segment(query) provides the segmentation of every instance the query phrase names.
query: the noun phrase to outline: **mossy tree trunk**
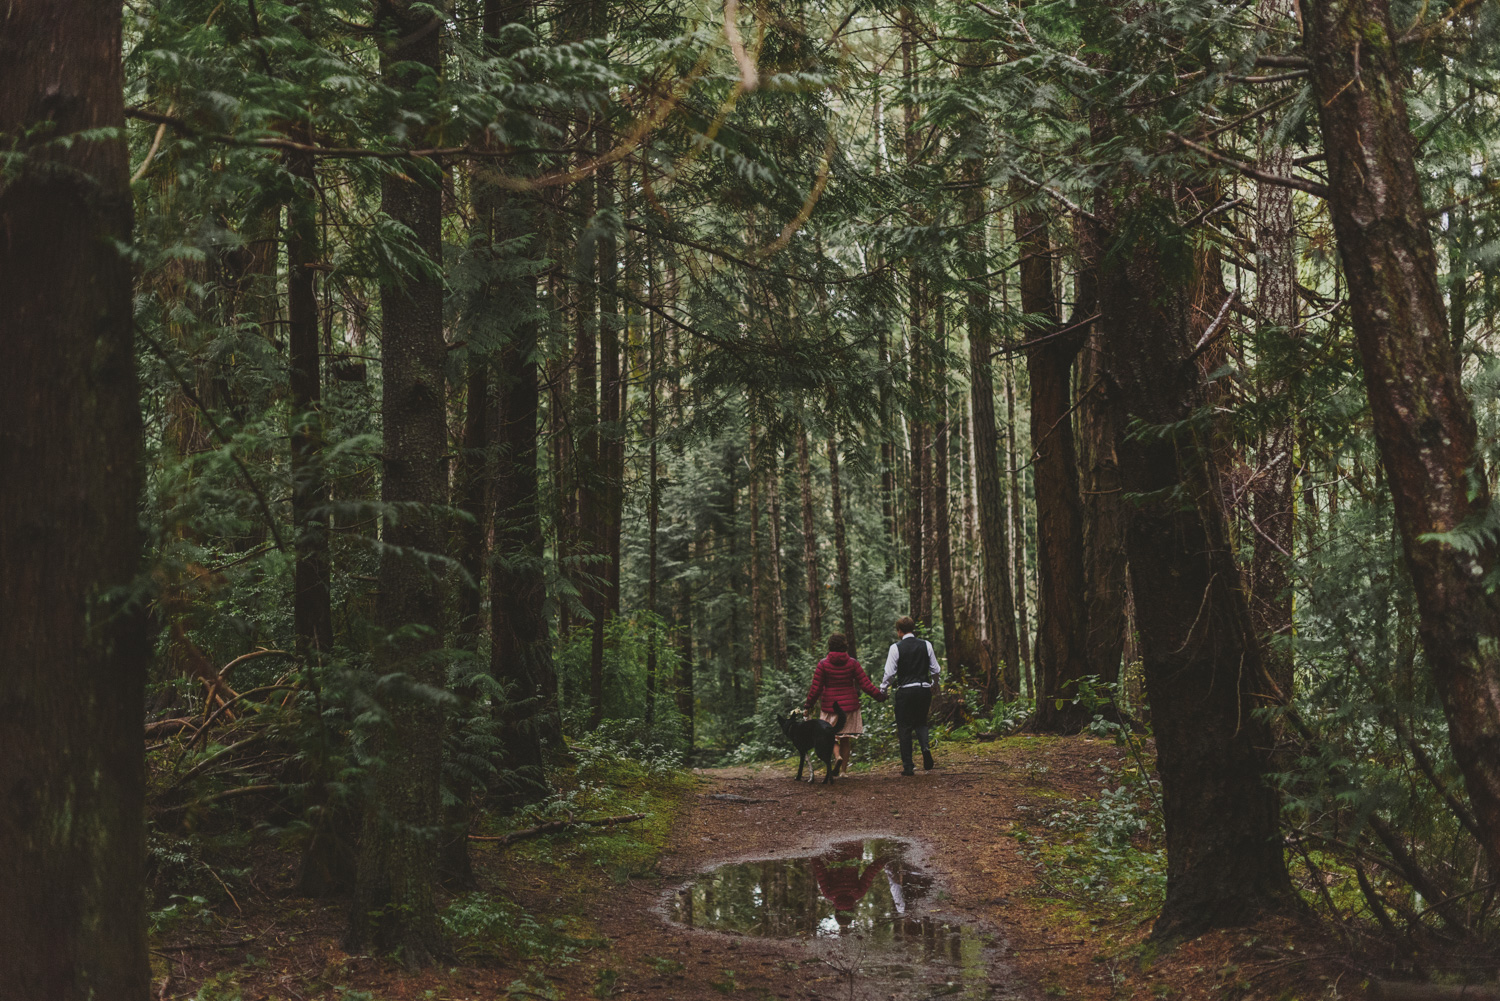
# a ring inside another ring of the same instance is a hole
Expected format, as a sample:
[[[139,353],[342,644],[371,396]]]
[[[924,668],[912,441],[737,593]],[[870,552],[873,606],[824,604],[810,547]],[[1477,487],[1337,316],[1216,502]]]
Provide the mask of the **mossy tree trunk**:
[[[1489,580],[1500,558],[1491,529],[1476,530],[1476,522],[1493,517],[1472,406],[1462,386],[1437,275],[1437,262],[1414,157],[1394,29],[1385,0],[1304,0],[1303,23],[1329,173],[1328,203],[1347,281],[1348,298],[1380,452],[1418,605],[1421,638],[1449,724],[1449,738],[1469,795],[1492,872],[1500,871],[1500,600]],[[1468,536],[1462,547],[1442,538],[1450,532]]]
[[[1212,927],[1242,924],[1267,911],[1291,908],[1294,899],[1283,858],[1277,797],[1265,778],[1271,741],[1268,725],[1257,715],[1261,657],[1231,545],[1207,428],[1188,419],[1202,407],[1204,395],[1193,353],[1190,281],[1162,264],[1161,234],[1121,225],[1121,232],[1135,232],[1134,243],[1100,247],[1098,293],[1102,332],[1101,375],[1113,407],[1121,486],[1137,500],[1128,510],[1126,545],[1133,593],[1152,597],[1137,606],[1136,616],[1156,738],[1168,852],[1166,899],[1153,931],[1157,937],[1192,936]],[[1132,421],[1173,432],[1130,434]],[[1134,198],[1158,197],[1140,184]]]

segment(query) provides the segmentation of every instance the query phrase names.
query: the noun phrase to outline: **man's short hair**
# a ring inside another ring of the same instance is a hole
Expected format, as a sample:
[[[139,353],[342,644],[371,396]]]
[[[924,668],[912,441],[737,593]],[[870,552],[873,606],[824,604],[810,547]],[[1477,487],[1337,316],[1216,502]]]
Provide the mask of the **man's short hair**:
[[[896,620],[895,627],[898,632],[904,634],[914,632],[916,622],[909,616],[902,616]]]
[[[844,634],[835,632],[829,636],[827,642],[827,649],[831,652],[847,652],[848,648],[847,638]]]

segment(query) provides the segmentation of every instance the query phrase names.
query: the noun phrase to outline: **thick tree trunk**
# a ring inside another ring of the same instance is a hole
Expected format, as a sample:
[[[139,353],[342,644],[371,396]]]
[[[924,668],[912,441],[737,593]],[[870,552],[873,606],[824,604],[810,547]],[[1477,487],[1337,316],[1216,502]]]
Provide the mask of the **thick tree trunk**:
[[[1275,642],[1291,635],[1293,602],[1289,572],[1294,543],[1294,484],[1295,416],[1287,378],[1273,376],[1261,380],[1262,405],[1271,404],[1266,425],[1257,442],[1257,474],[1250,488],[1254,539],[1249,581],[1250,609],[1257,633],[1265,641],[1267,671],[1281,699],[1290,699],[1293,688],[1293,658]],[[1255,308],[1263,342],[1294,337],[1297,318],[1297,268],[1292,189],[1260,182],[1256,188],[1257,291]],[[1293,169],[1293,151],[1274,137],[1275,126],[1268,122],[1263,128],[1258,159],[1264,172],[1289,177]],[[1267,29],[1289,22],[1293,14],[1290,0],[1260,0],[1258,17]],[[1267,352],[1273,361],[1281,352]],[[1271,368],[1286,370],[1285,362]]]
[[[1022,310],[1034,319],[1025,332],[1028,340],[1051,337],[1027,350],[1027,362],[1031,394],[1031,427],[1037,519],[1039,607],[1036,657],[1038,685],[1035,727],[1040,730],[1069,733],[1078,731],[1091,717],[1091,711],[1073,703],[1078,680],[1088,673],[1086,601],[1083,553],[1083,518],[1072,419],[1072,367],[1086,331],[1082,326],[1059,336],[1051,250],[1046,216],[1036,211],[1018,210],[1014,219],[1020,256]]]
[[[1479,451],[1473,408],[1462,387],[1436,275],[1436,260],[1414,157],[1393,25],[1384,0],[1304,0],[1302,14],[1329,171],[1329,206],[1348,284],[1348,296],[1380,451],[1418,604],[1421,639],[1448,719],[1450,741],[1476,816],[1492,872],[1500,872],[1500,619],[1500,598],[1487,583],[1499,557],[1493,540],[1473,526],[1490,515],[1491,496]],[[1466,532],[1469,544],[1460,549],[1441,536]]]
[[[811,469],[808,438],[805,427],[799,427],[798,448],[798,466],[800,490],[804,564],[806,575],[808,619],[808,644],[805,651],[812,655],[823,648],[819,645],[823,642],[822,576],[819,569],[816,528],[812,495]]]
[[[144,1000],[150,991],[145,922],[142,716],[148,645],[133,596],[140,559],[141,425],[132,341],[130,268],[119,248],[130,241],[131,210],[125,142],[119,137],[54,141],[89,129],[124,131],[120,4],[93,2],[62,4],[22,0],[8,5],[0,38],[0,133],[23,159],[9,165],[0,186],[0,337],[7,353],[0,377],[0,645],[5,654],[5,683],[0,688],[0,897],[0,961],[6,995],[31,1001]]]
[[[293,154],[288,157],[288,170],[297,180],[297,188],[289,204],[286,247],[288,259],[288,295],[287,300],[291,426],[290,441],[295,558],[293,616],[297,653],[303,657],[321,657],[331,653],[333,640],[327,507],[330,494],[322,465],[321,368],[315,283],[319,258],[314,164],[311,155]]]
[[[994,401],[990,302],[984,276],[987,266],[983,193],[977,186],[977,176],[968,179],[976,185],[965,194],[965,217],[970,230],[966,236],[971,286],[968,295],[969,378],[971,395],[974,474],[985,615],[998,675],[985,685],[986,701],[991,704],[997,696],[1014,700],[1020,689],[1020,654],[1016,626],[1015,590],[1012,586],[1009,517],[999,466],[999,446]]]
[[[1106,249],[1099,257],[1099,293],[1103,378],[1115,411],[1116,446],[1123,489],[1138,499],[1129,509],[1126,538],[1132,591],[1152,597],[1136,608],[1162,783],[1168,855],[1168,892],[1153,932],[1158,937],[1193,935],[1212,927],[1242,924],[1264,911],[1290,908],[1295,903],[1282,856],[1277,797],[1265,778],[1270,742],[1269,728],[1256,714],[1261,662],[1218,491],[1217,471],[1204,430],[1187,422],[1204,398],[1194,358],[1188,285],[1162,265],[1157,244],[1142,236],[1136,243]],[[1169,434],[1131,435],[1125,430],[1132,420],[1176,431]]]
[[[848,548],[845,515],[843,506],[838,446],[835,436],[830,435],[827,442],[827,448],[830,471],[832,516],[834,525],[839,597],[841,605],[841,626],[848,642],[848,651],[851,657],[856,657],[856,637],[849,552]]]
[[[381,286],[382,342],[383,503],[400,514],[384,524],[377,616],[386,639],[377,651],[378,673],[406,679],[382,683],[375,693],[386,720],[374,744],[379,761],[366,814],[345,944],[353,952],[372,944],[383,951],[399,953],[406,964],[419,968],[445,952],[432,891],[437,853],[432,833],[441,826],[441,776],[444,712],[428,691],[445,687],[446,664],[442,655],[443,589],[427,555],[443,552],[444,530],[436,510],[447,501],[443,304],[442,279],[420,274],[389,276]],[[441,29],[428,8],[408,3],[379,2],[375,22],[384,40],[381,63],[388,83],[401,91],[411,91],[439,66]],[[441,261],[441,190],[433,179],[391,175],[382,182],[382,210],[413,233],[416,246],[433,261]]]

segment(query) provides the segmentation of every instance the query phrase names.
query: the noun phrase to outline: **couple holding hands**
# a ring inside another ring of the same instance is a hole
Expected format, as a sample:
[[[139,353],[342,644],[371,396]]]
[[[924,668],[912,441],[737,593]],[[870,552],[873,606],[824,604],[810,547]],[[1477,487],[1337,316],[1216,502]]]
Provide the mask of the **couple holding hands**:
[[[839,632],[828,637],[828,654],[817,666],[804,706],[808,710],[821,698],[820,717],[835,727],[841,710],[846,718],[838,736],[838,746],[832,774],[848,770],[853,737],[864,734],[860,709],[860,689],[881,702],[894,692],[894,709],[904,776],[915,775],[912,740],[914,734],[921,749],[924,770],[934,767],[929,745],[928,713],[941,669],[931,643],[914,635],[915,621],[904,615],[894,623],[899,639],[889,647],[880,688],[873,684],[857,660],[849,656],[847,638]]]

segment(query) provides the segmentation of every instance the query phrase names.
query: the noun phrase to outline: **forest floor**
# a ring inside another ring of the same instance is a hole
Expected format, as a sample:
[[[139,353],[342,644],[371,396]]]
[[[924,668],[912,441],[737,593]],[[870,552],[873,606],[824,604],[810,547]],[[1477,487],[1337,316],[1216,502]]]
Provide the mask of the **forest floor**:
[[[1076,823],[1128,762],[1124,751],[1105,739],[1018,736],[988,743],[939,745],[935,770],[904,778],[894,762],[861,763],[831,785],[794,783],[787,763],[694,771],[665,778],[613,776],[608,793],[624,809],[652,809],[652,820],[605,831],[573,832],[502,848],[476,841],[474,854],[481,891],[449,903],[450,927],[464,930],[459,956],[449,965],[409,975],[390,957],[349,956],[337,947],[343,907],[288,897],[295,859],[269,850],[252,863],[255,892],[210,925],[174,926],[155,938],[156,997],[209,999],[334,998],[344,1001],[519,998],[788,999],[969,997],[1095,1001],[1216,1001],[1313,999],[1359,993],[1359,978],[1320,930],[1287,919],[1215,934],[1166,950],[1148,943],[1150,908],[1125,890],[1078,893],[1061,884],[1079,840]],[[868,838],[905,839],[917,864],[937,881],[930,909],[941,920],[983,931],[983,944],[967,953],[968,978],[956,983],[952,965],[927,967],[918,958],[905,969],[831,951],[823,939],[767,938],[692,929],[667,920],[675,899],[698,872],[730,862],[814,854],[833,842]]]

